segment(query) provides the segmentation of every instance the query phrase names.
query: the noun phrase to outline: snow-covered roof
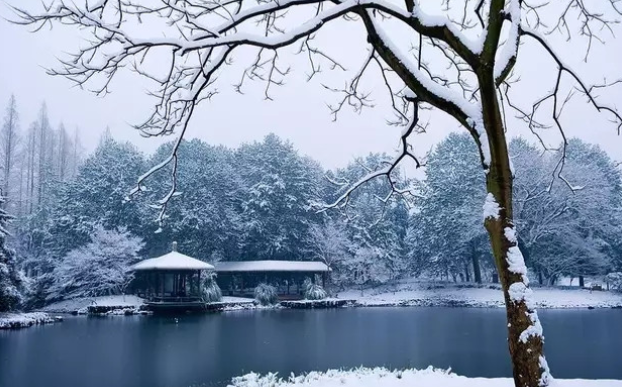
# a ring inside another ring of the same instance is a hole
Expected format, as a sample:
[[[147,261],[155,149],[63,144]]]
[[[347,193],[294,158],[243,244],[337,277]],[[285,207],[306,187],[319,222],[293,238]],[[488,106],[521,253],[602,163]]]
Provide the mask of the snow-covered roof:
[[[259,261],[240,261],[218,262],[215,266],[217,272],[265,272],[269,271],[282,272],[327,272],[331,270],[325,263],[316,261],[288,261],[266,260]]]
[[[144,260],[132,266],[131,270],[137,271],[148,270],[211,270],[215,269],[212,265],[194,258],[187,256],[176,251],[172,251],[160,257]]]

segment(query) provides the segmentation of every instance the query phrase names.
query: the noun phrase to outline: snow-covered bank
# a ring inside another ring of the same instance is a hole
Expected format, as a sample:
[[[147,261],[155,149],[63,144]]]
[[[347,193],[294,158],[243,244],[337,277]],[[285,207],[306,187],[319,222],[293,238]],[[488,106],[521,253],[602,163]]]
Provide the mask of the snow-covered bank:
[[[119,295],[117,296],[109,296],[86,298],[79,298],[57,302],[41,308],[42,312],[54,313],[87,314],[112,315],[128,315],[145,313],[145,300],[139,297],[132,295]],[[215,309],[227,311],[228,310],[251,309],[257,308],[253,299],[247,298],[224,296],[220,302],[212,303],[212,305],[218,306]]]
[[[514,387],[513,379],[507,378],[497,378],[493,379],[479,378],[468,378],[454,374],[448,371],[429,368],[424,370],[416,370],[412,369],[396,371],[391,371],[384,368],[360,368],[352,370],[330,370],[326,372],[311,372],[307,374],[298,376],[291,376],[286,379],[281,379],[275,374],[262,375],[251,373],[234,379],[228,387],[377,387]],[[622,387],[622,381],[612,380],[569,380],[555,379],[550,387]]]
[[[439,284],[424,282],[410,282],[397,285],[361,290],[351,290],[338,293],[335,298],[312,302],[307,300],[293,301],[285,301],[274,306],[262,307],[251,298],[231,297],[226,296],[211,309],[226,311],[253,309],[278,308],[310,308],[314,302],[318,307],[369,306],[442,306],[465,307],[504,307],[503,298],[500,288],[494,285],[487,287],[468,287],[451,284]],[[594,291],[579,289],[545,288],[534,288],[533,300],[538,308],[622,308],[622,294],[608,291]],[[104,314],[135,314],[144,312],[144,299],[131,295],[73,299],[63,301],[49,305],[41,309],[42,312],[84,314],[100,311]]]
[[[131,295],[120,295],[116,296],[109,296],[86,298],[79,298],[57,302],[46,306],[40,310],[44,312],[55,313],[68,313],[87,314],[89,306],[96,306],[122,310],[125,309],[131,310],[129,309],[139,310],[144,304],[144,300],[139,297]]]
[[[57,316],[50,316],[46,313],[40,312],[34,312],[32,313],[0,313],[0,329],[15,329],[28,327],[36,325],[52,323],[62,321],[62,318]]]
[[[468,287],[452,285],[437,285],[429,283],[409,283],[396,286],[392,288],[386,287],[361,290],[352,290],[341,292],[336,296],[341,299],[355,299],[360,306],[454,306],[477,307],[504,307],[502,292],[498,286],[482,287]],[[608,291],[594,291],[581,289],[539,288],[535,287],[533,291],[533,300],[537,308],[622,308],[622,294]]]

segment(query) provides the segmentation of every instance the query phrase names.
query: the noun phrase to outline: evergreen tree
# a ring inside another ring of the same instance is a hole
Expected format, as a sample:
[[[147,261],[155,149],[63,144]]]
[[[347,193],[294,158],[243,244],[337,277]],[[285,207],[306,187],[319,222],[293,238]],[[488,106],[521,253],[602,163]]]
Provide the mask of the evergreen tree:
[[[244,188],[241,195],[242,254],[240,258],[245,260],[268,259],[307,259],[309,249],[307,245],[309,228],[313,224],[321,222],[321,217],[311,210],[311,205],[322,197],[322,186],[321,182],[323,171],[317,162],[299,155],[290,142],[284,142],[275,135],[270,133],[261,143],[243,144],[236,152],[236,167],[241,178],[241,183]]]
[[[226,260],[237,260],[239,253],[238,249],[241,226],[240,216],[241,184],[239,173],[235,168],[233,152],[228,148],[211,146],[199,140],[183,141],[179,149],[179,160],[176,173],[177,191],[182,193],[168,204],[166,218],[158,235],[148,230],[144,237],[147,242],[149,255],[158,255],[167,251],[172,240],[177,241],[183,251],[190,255],[207,261]],[[153,189],[140,201],[155,203],[170,190],[171,178],[170,168],[161,171],[152,177],[150,184]],[[160,147],[152,158],[151,164],[158,163],[170,153],[173,144],[169,143]],[[151,211],[144,221],[149,222],[157,217],[157,211]]]
[[[23,299],[24,281],[23,277],[17,266],[15,251],[7,246],[7,241],[8,233],[7,229],[8,223],[14,218],[8,215],[4,209],[4,198],[0,196],[0,312],[10,311],[20,307]]]

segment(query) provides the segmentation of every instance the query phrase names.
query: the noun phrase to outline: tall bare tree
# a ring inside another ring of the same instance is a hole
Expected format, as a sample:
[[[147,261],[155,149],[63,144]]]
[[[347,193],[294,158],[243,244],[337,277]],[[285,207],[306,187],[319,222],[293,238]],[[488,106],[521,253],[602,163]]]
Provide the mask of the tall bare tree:
[[[80,130],[76,127],[71,144],[69,170],[72,178],[78,174],[78,169],[81,163],[82,151],[82,144],[80,138]]]
[[[352,106],[358,110],[371,105],[366,93],[361,90],[362,78],[376,68],[375,77],[384,83],[399,124],[406,126],[400,138],[401,151],[392,163],[368,175],[349,189],[334,203],[334,207],[346,205],[352,191],[372,178],[391,178],[391,173],[402,160],[411,159],[420,165],[409,144],[409,137],[420,130],[419,121],[420,107],[434,108],[451,116],[465,128],[478,146],[481,166],[486,170],[487,197],[484,217],[504,295],[507,312],[509,344],[516,387],[549,385],[550,377],[543,350],[542,328],[530,299],[531,293],[523,257],[518,247],[513,219],[512,196],[513,175],[510,163],[503,111],[512,109],[534,133],[551,122],[565,140],[560,118],[566,98],[562,93],[568,83],[598,111],[606,115],[620,128],[622,117],[614,107],[602,103],[599,97],[608,84],[590,84],[559,55],[559,40],[552,39],[556,32],[570,39],[578,35],[586,41],[587,53],[600,38],[597,33],[611,33],[622,12],[617,0],[562,0],[546,3],[523,0],[465,0],[461,4],[444,0],[436,10],[424,9],[423,3],[407,0],[401,3],[378,0],[173,0],[156,3],[146,0],[88,0],[79,4],[57,0],[39,13],[17,10],[18,22],[39,27],[57,22],[90,31],[88,41],[53,74],[65,76],[82,86],[88,83],[97,94],[106,94],[111,80],[124,68],[130,68],[156,83],[157,102],[152,115],[138,127],[146,135],[155,136],[177,132],[181,140],[197,105],[215,95],[218,75],[235,70],[230,64],[235,52],[245,49],[255,52],[255,60],[242,72],[238,90],[251,80],[265,83],[265,97],[270,98],[271,87],[282,84],[288,69],[282,62],[288,57],[280,50],[293,45],[309,59],[310,79],[317,75],[321,63],[338,71],[346,69],[328,52],[340,36],[331,36],[330,43],[315,38],[323,27],[343,20],[358,24],[364,30],[367,49],[363,63],[344,87],[331,88],[340,98],[333,111],[336,115],[343,107]],[[531,95],[533,104],[528,110],[512,99],[510,76],[521,53],[528,46],[539,47],[548,58],[554,75],[552,91],[542,96]],[[140,192],[145,179],[169,164],[177,165],[178,142],[170,156],[143,176],[132,193]],[[176,168],[172,168],[172,189],[161,199],[162,216],[168,202],[175,194]],[[554,173],[563,179],[563,156]],[[550,121],[539,122],[545,111],[549,111]],[[152,65],[165,63],[162,58],[168,58],[166,68]],[[433,7],[435,2],[426,2],[426,7]]]
[[[15,166],[17,160],[18,146],[20,140],[18,122],[19,116],[17,110],[15,95],[11,95],[6,111],[5,119],[0,134],[0,154],[2,158],[3,184],[2,189],[2,196],[6,197],[5,202],[5,207],[13,199],[10,194],[11,184]]]
[[[32,213],[34,209],[35,201],[36,171],[35,173],[36,163],[36,155],[38,126],[36,122],[33,122],[30,126],[28,133],[27,142],[25,150],[26,156],[26,164],[22,167],[26,169],[26,176],[25,189],[27,197],[26,201],[28,214]]]
[[[36,146],[38,151],[37,174],[37,183],[36,188],[37,192],[36,197],[36,204],[40,203],[44,195],[47,181],[49,164],[48,161],[48,151],[50,148],[48,143],[50,135],[50,125],[47,110],[47,106],[44,101],[41,107],[37,124],[38,137]]]
[[[61,123],[58,132],[58,173],[59,181],[65,181],[67,178],[70,159],[71,151],[72,147],[67,132],[63,123]]]

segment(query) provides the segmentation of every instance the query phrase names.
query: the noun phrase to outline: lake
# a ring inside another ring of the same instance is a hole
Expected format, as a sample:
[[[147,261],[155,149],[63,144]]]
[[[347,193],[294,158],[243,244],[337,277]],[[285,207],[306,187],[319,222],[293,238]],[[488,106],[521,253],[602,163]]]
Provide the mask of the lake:
[[[436,366],[450,369],[465,376],[510,377],[511,371],[506,341],[505,313],[502,309],[451,308],[357,308],[318,310],[252,310],[215,314],[182,316],[177,319],[157,316],[67,317],[63,323],[29,328],[17,331],[0,331],[0,387],[166,387],[223,386],[234,376],[254,371],[262,373],[277,371],[282,375],[332,368],[364,366],[384,366],[392,368]],[[622,310],[541,310],[540,314],[546,339],[546,354],[554,376],[560,378],[622,378],[622,362],[618,356],[622,344]]]

